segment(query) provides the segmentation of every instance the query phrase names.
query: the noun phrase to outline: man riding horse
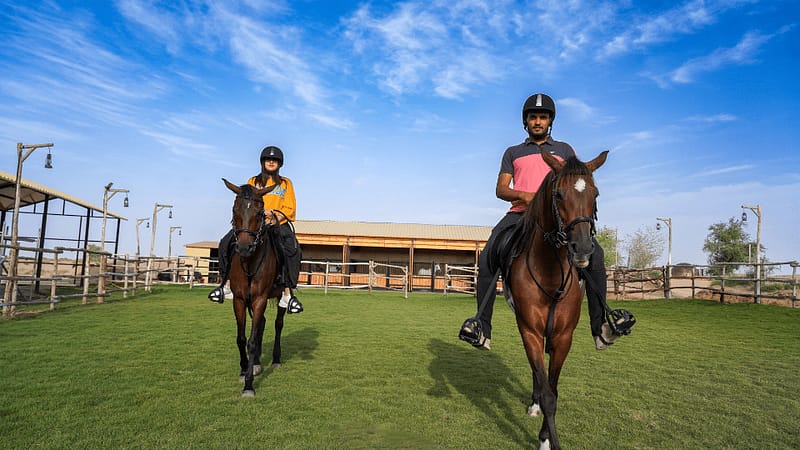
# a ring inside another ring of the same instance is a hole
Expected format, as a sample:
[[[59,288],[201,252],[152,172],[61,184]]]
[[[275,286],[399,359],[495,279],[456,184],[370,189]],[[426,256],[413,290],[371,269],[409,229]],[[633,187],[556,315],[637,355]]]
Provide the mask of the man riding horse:
[[[508,148],[503,155],[496,186],[496,197],[511,203],[511,208],[493,229],[489,238],[479,257],[477,288],[477,302],[478,312],[474,318],[467,319],[460,330],[459,338],[481,349],[490,349],[492,326],[491,322],[496,291],[497,275],[504,258],[512,257],[507,251],[513,240],[510,231],[519,223],[536,192],[551,169],[542,159],[541,153],[546,151],[562,161],[577,155],[569,144],[555,140],[550,136],[556,113],[555,103],[550,96],[540,93],[530,96],[525,102],[522,109],[523,128],[528,132],[528,137],[523,143]],[[623,317],[617,316],[610,323],[604,320],[607,280],[604,264],[604,251],[593,237],[595,251],[591,257],[588,269],[582,272],[586,284],[591,330],[597,350],[604,350],[614,343],[621,335],[628,334],[634,322],[633,318],[628,314]]]

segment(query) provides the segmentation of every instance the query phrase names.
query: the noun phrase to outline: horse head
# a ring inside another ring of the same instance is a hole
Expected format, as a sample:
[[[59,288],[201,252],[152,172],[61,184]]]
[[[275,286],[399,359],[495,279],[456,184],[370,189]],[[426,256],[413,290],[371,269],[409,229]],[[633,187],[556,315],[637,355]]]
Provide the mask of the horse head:
[[[592,240],[595,230],[596,206],[596,198],[599,194],[592,175],[595,170],[605,163],[608,151],[604,151],[591,161],[584,163],[575,158],[570,158],[564,161],[558,159],[545,150],[542,154],[543,159],[551,168],[553,173],[549,187],[549,192],[556,229],[555,234],[551,241],[558,247],[566,245],[575,265],[580,268],[586,268],[589,263],[589,258],[594,251],[594,245]]]
[[[237,253],[244,258],[249,257],[255,250],[260,242],[265,226],[265,218],[264,203],[262,197],[277,187],[274,185],[259,189],[249,184],[238,186],[223,178],[224,183],[236,196],[232,211],[232,224],[235,235]]]

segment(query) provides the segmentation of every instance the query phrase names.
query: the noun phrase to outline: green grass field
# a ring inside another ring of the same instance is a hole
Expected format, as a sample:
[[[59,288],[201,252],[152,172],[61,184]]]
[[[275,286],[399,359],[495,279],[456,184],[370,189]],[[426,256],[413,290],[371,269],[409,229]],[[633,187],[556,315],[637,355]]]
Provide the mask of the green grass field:
[[[235,448],[360,449],[364,448],[491,449],[530,448],[542,421],[524,414],[531,390],[531,375],[511,311],[498,300],[491,352],[478,351],[455,338],[461,322],[475,311],[472,297],[386,293],[301,291],[306,312],[286,318],[283,339],[284,365],[257,377],[255,399],[241,399],[234,322],[230,301],[221,306],[206,301],[206,288],[163,287],[128,299],[113,298],[102,305],[60,305],[55,312],[0,322],[0,381],[0,448]],[[624,303],[639,319],[633,333],[605,352],[594,351],[585,312],[561,377],[558,422],[562,446],[575,449],[628,448],[800,448],[800,310],[753,304],[726,305],[698,300],[657,300]],[[270,359],[275,309],[270,307],[264,343],[265,366]]]

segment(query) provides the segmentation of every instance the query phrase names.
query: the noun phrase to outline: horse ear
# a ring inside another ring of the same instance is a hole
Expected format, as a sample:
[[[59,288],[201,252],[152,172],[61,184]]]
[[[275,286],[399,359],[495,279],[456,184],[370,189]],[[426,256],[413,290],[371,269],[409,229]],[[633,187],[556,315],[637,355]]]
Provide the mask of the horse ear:
[[[230,182],[224,178],[222,178],[222,180],[227,187],[233,192],[238,195],[239,195],[241,191],[240,187]]]
[[[590,161],[585,164],[590,171],[593,172],[605,163],[609,150],[604,150],[606,151],[601,152],[597,157]]]
[[[564,162],[554,157],[550,152],[545,150],[540,153],[543,159],[555,172],[559,172],[564,166]]]

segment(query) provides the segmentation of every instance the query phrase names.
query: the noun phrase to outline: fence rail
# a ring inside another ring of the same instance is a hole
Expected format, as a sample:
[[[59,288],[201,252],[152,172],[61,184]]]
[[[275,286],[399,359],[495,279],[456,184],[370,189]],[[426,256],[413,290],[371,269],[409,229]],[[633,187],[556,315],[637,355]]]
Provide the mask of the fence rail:
[[[125,298],[141,289],[149,292],[155,284],[210,284],[217,281],[216,259],[192,256],[148,257],[112,254],[80,248],[56,247],[52,249],[18,246],[19,252],[33,253],[33,257],[18,256],[17,261],[9,262],[0,254],[0,272],[1,306],[5,317],[14,315],[19,305],[50,304],[50,309],[63,300],[80,297],[83,305],[93,298],[99,303],[112,294],[119,293]],[[716,300],[725,303],[748,301],[798,307],[798,261],[757,264],[748,263],[727,263],[712,265],[676,265],[638,269],[624,268],[607,268],[609,296],[618,299],[653,298],[678,296]],[[377,289],[402,291],[405,297],[415,288],[452,293],[476,294],[477,267],[445,264],[443,273],[437,266],[427,274],[412,275],[408,266],[379,263],[374,261],[346,263],[323,261],[303,260],[299,281],[299,287],[322,287],[326,294],[329,289]],[[11,263],[17,264],[16,271],[6,270]],[[75,288],[76,292],[63,292],[68,287]],[[42,285],[50,287],[49,292],[42,291]],[[0,244],[0,249],[11,247]]]

